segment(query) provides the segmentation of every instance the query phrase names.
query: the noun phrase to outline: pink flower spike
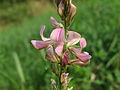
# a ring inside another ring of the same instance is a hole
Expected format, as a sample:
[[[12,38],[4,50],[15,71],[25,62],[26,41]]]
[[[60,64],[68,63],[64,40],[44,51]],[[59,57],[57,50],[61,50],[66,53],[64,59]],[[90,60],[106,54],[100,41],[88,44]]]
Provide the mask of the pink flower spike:
[[[37,49],[40,49],[38,50],[45,48],[50,44],[51,44],[51,42],[47,42],[39,40],[31,40],[32,45]]]
[[[87,44],[87,43],[85,39],[86,38],[81,38],[80,40],[80,44],[81,48],[85,48]]]
[[[85,62],[91,59],[91,55],[88,54],[90,53],[84,52],[83,53],[77,54],[75,55],[79,58],[77,59],[80,59],[80,61]]]
[[[58,62],[57,58],[56,58],[54,53],[53,48],[50,44],[46,49],[46,58],[49,60],[53,62]]]
[[[72,31],[68,31],[68,40],[67,38],[68,44],[67,43],[68,46],[77,44],[80,40],[81,36],[79,33]]]
[[[57,55],[61,56],[62,54],[64,43],[62,42],[58,44],[57,43],[55,50],[55,51],[57,54]]]
[[[49,38],[45,38],[43,35],[45,29],[45,25],[43,26],[42,27],[40,31],[40,35],[43,41],[47,41],[51,39]]]
[[[53,30],[50,36],[50,39],[54,42],[64,42],[65,40],[64,32],[64,28],[57,28]]]

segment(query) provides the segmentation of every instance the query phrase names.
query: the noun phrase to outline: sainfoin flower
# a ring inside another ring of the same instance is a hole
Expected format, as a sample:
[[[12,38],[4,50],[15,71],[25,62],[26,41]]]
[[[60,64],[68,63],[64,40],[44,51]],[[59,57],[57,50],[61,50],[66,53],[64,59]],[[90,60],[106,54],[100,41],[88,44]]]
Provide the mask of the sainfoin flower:
[[[44,34],[45,26],[42,27],[40,31],[40,35],[42,39],[43,40],[31,40],[32,45],[37,49],[40,50],[44,48],[46,48],[46,58],[52,62],[58,62],[56,63],[62,62],[62,66],[64,66],[68,64],[85,65],[89,64],[90,62],[91,57],[88,52],[82,52],[82,51],[86,46],[87,44],[85,38],[82,38],[80,34],[76,32],[72,31],[67,31],[67,36],[69,36],[65,38],[65,32],[64,28],[62,24],[57,22],[53,17],[51,17],[51,21],[53,26],[54,26],[54,30],[51,33],[49,38],[44,37],[43,32]],[[75,59],[71,59],[70,56],[72,54],[77,57]],[[78,47],[80,48],[75,48],[76,44],[78,44],[79,43]],[[58,58],[59,57],[61,58]]]

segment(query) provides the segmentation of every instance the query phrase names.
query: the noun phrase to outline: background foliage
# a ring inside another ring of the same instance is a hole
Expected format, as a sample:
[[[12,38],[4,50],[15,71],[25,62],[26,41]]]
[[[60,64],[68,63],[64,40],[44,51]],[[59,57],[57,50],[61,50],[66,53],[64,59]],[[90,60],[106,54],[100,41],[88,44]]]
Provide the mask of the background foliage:
[[[59,21],[57,13],[52,4],[46,4],[42,5],[44,1],[34,2],[34,6],[29,2],[18,2],[14,3],[4,2],[1,1],[0,5],[0,44],[0,90],[50,90],[50,79],[55,77],[50,67],[50,63],[44,57],[44,50],[40,51],[34,49],[30,43],[30,39],[40,39],[39,32],[42,25],[48,25],[44,35],[49,36],[52,29],[49,18],[52,16],[56,17]],[[88,44],[86,50],[92,54],[91,64],[85,67],[79,66],[71,66],[68,71],[71,73],[70,77],[73,77],[72,82],[69,84],[74,87],[74,90],[119,90],[120,88],[120,38],[119,40],[120,34],[120,5],[119,0],[75,0],[74,3],[77,7],[77,14],[75,17],[74,21],[71,26],[71,29],[78,32],[87,39]],[[46,5],[47,9],[44,5]]]

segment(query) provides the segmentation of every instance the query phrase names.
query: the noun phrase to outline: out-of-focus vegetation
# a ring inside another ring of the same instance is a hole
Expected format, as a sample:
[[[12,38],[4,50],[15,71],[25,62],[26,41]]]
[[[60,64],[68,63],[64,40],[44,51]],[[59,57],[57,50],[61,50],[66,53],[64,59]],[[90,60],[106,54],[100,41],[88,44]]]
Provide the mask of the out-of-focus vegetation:
[[[21,24],[19,23],[23,22],[23,20],[27,18],[29,19],[34,16],[37,16],[41,14],[50,10],[53,10],[53,6],[49,4],[51,3],[50,2],[49,0],[43,1],[45,0],[4,0],[0,1],[0,25],[1,27],[5,26],[6,28],[6,25],[13,24]],[[48,8],[50,9],[47,9]]]
[[[71,73],[70,77],[73,77],[72,81],[70,85],[74,87],[74,90],[119,90],[120,88],[120,38],[119,40],[120,34],[120,5],[119,0],[77,0],[73,2],[77,7],[77,14],[75,17],[73,24],[71,25],[71,29],[76,31],[78,32],[87,39],[87,43],[88,43],[86,50],[87,51],[89,51],[92,56],[91,63],[90,65],[85,67],[81,66],[71,66],[69,70],[67,70]],[[56,13],[50,9],[46,8],[40,10],[46,11],[48,12],[40,15],[38,12],[37,16],[34,15],[28,19],[29,15],[24,14],[19,18],[15,20],[20,20],[23,22],[20,24],[15,24],[11,26],[9,26],[0,32],[0,90],[50,90],[50,79],[54,77],[56,76],[52,73],[52,72],[49,61],[47,61],[44,57],[45,55],[44,50],[40,51],[34,49],[30,43],[31,38],[32,39],[40,39],[39,32],[41,26],[45,24],[47,25],[47,27],[45,31],[45,35],[49,37],[49,34],[52,30],[52,28],[49,21],[50,16],[58,17]],[[9,23],[13,23],[11,17],[14,16],[13,12],[9,12],[4,8],[0,8],[2,11],[7,13],[9,14],[4,14],[7,15],[8,15]],[[25,11],[24,12],[25,8],[19,12],[15,11],[17,12],[15,16],[19,16],[20,13],[25,12],[25,13],[29,12],[29,10]],[[20,4],[16,7],[20,7],[21,4],[27,8],[30,6],[26,6],[25,2]],[[2,21],[6,20],[7,19],[3,19],[4,15],[1,18],[1,16],[0,17]],[[0,16],[1,15],[4,13],[0,12]],[[9,4],[8,7],[10,8]]]

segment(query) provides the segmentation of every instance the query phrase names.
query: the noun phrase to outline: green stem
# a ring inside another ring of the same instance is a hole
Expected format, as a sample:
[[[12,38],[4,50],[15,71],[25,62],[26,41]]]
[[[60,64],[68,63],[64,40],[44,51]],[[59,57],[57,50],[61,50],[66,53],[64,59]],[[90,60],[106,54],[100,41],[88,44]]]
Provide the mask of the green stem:
[[[60,70],[59,79],[59,90],[62,90],[62,85],[61,80],[62,68],[62,64],[60,64],[60,68],[59,72]]]
[[[64,10],[63,14],[64,12],[64,20],[63,18],[64,26],[65,34],[65,38],[67,38],[67,23],[66,20],[67,14],[66,10],[67,12],[67,7],[66,3],[67,1],[66,0],[63,2],[65,5]],[[63,90],[62,84],[61,81],[61,74],[67,70],[63,69],[67,67],[63,67],[62,64],[62,58],[60,59],[61,61],[59,68],[59,90]],[[65,44],[63,51],[66,51],[66,46]]]

